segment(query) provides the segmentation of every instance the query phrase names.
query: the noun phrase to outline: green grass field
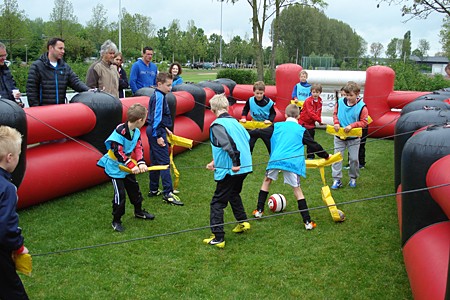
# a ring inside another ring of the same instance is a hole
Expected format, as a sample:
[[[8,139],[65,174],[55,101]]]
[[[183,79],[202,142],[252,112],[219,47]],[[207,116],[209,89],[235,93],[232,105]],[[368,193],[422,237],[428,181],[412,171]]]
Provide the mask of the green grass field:
[[[250,221],[252,229],[241,235],[230,232],[235,224],[225,224],[227,246],[222,250],[203,244],[202,240],[210,235],[209,224],[209,203],[215,187],[212,173],[204,168],[211,158],[210,145],[202,144],[174,158],[181,175],[179,190],[184,207],[169,206],[158,199],[145,197],[144,208],[157,215],[153,222],[134,219],[132,205],[127,202],[127,211],[122,221],[127,231],[120,233],[114,232],[111,227],[112,184],[108,183],[20,211],[20,222],[27,245],[33,255],[34,268],[32,277],[21,277],[31,299],[303,299],[412,299],[402,255],[395,197],[384,197],[368,201],[353,201],[393,193],[393,141],[369,139],[367,146],[367,167],[363,170],[356,189],[345,188],[331,192],[338,206],[348,218],[344,223],[334,223],[320,196],[321,181],[318,169],[308,169],[307,178],[302,180],[302,187],[311,210],[311,215],[318,225],[314,231],[305,231],[291,189],[279,180],[272,185],[270,193],[283,193],[288,202],[286,214],[265,213],[271,218]],[[258,141],[253,156],[254,172],[247,177],[242,194],[244,205],[249,216],[254,208],[268,158],[263,142]],[[332,137],[318,129],[316,139],[327,149],[332,149]],[[148,194],[148,175],[144,174],[138,176],[143,194]],[[229,206],[225,211],[225,222],[235,222]],[[331,168],[326,168],[327,183],[331,185]],[[349,179],[344,175],[344,184]]]
[[[192,82],[197,83],[206,80],[215,80],[218,70],[204,70],[200,69],[200,70],[195,69],[183,68],[183,72],[181,76],[183,77],[183,81],[186,82]]]

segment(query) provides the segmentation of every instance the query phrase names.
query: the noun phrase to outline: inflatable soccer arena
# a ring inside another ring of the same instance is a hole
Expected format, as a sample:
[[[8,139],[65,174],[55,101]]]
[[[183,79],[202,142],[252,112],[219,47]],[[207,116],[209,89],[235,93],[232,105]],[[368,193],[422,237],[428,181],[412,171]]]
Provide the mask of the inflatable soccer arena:
[[[425,92],[393,91],[395,73],[389,67],[375,66],[364,72],[327,71],[309,71],[309,82],[319,82],[326,87],[328,81],[333,90],[351,80],[360,84],[363,88],[364,99],[373,122],[369,127],[369,137],[394,139],[395,171],[395,185],[391,188],[397,192],[398,217],[404,260],[414,299],[450,299],[450,270],[449,266],[450,242],[450,91]],[[105,152],[104,141],[119,123],[124,122],[128,107],[135,102],[147,106],[153,90],[149,88],[138,91],[140,96],[118,99],[102,92],[85,92],[74,96],[69,104],[27,108],[23,109],[11,101],[0,100],[0,123],[20,130],[24,140],[19,164],[13,175],[13,181],[17,185],[19,197],[18,208],[24,208],[100,184],[108,180],[102,169],[96,166],[97,161]],[[240,85],[229,79],[218,79],[194,84],[177,85],[167,97],[174,122],[173,131],[175,135],[191,139],[196,143],[207,140],[209,136],[209,126],[216,117],[209,109],[209,101],[213,95],[224,92],[231,104],[229,113],[239,119],[246,100],[253,95],[252,85]],[[290,103],[292,87],[298,82],[298,74],[302,67],[295,64],[283,64],[276,69],[276,86],[266,86],[266,95],[276,102],[276,122],[284,120],[284,109]],[[331,97],[324,107],[324,113],[332,111],[335,99]],[[149,143],[143,142],[147,159],[149,164]],[[141,132],[143,141],[146,141],[146,128],[142,127]],[[181,147],[175,147],[175,154],[186,149]]]

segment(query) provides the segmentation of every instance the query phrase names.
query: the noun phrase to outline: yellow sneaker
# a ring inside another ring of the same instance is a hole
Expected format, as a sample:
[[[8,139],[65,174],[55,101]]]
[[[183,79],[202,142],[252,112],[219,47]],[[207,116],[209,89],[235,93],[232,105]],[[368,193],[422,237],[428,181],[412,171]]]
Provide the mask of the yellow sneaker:
[[[251,226],[249,222],[244,222],[237,224],[237,225],[232,231],[232,232],[237,233],[242,233],[246,231],[250,230]]]
[[[213,234],[208,238],[203,240],[203,243],[216,246],[216,247],[221,248],[221,249],[225,247],[225,242],[223,238],[219,240],[217,239],[216,238],[214,234]]]

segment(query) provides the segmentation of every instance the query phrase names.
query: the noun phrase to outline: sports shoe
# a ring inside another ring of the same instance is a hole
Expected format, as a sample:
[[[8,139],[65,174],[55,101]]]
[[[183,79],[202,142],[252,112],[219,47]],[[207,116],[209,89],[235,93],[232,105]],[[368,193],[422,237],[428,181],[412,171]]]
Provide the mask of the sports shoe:
[[[138,218],[152,220],[155,218],[155,215],[154,215],[150,213],[149,213],[143,209],[139,212],[135,212],[135,217]]]
[[[307,230],[311,230],[315,228],[317,226],[315,222],[313,221],[306,221],[306,223],[304,223],[305,229]]]
[[[181,206],[185,205],[183,204],[185,203],[181,202],[179,197],[175,195],[171,192],[171,193],[164,195],[163,196],[163,201],[164,201],[169,204]]]
[[[360,164],[359,167],[359,169],[365,169],[365,164]]]
[[[216,247],[221,248],[221,249],[225,247],[225,242],[223,238],[219,240],[217,239],[216,238],[214,234],[213,234],[208,238],[203,240],[203,243],[216,246]]]
[[[340,188],[344,186],[342,185],[341,180],[334,180],[333,185],[332,184],[331,189],[335,189],[333,190]]]
[[[237,224],[237,225],[232,231],[232,232],[237,233],[242,233],[246,231],[250,230],[251,227],[249,222],[244,222]]]
[[[350,167],[347,163],[347,165],[343,167],[343,169],[348,170],[350,169]]]
[[[119,232],[123,232],[125,230],[121,223],[122,222],[117,222],[113,221],[112,223],[112,227],[115,231]]]
[[[349,186],[352,188],[356,188],[356,179],[350,179]]]
[[[156,190],[158,191],[149,191],[148,196],[149,197],[153,197],[158,196],[162,194],[162,191],[160,190]]]
[[[262,217],[264,213],[263,211],[259,209],[255,209],[252,213],[252,215],[256,218],[260,218]]]
[[[174,189],[172,192],[175,194],[179,194],[181,192],[178,190]]]

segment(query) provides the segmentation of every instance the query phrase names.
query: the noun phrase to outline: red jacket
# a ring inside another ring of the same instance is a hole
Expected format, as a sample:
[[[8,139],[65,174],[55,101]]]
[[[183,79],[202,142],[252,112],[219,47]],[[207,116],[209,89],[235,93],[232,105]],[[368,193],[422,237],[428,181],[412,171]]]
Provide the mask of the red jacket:
[[[315,128],[315,122],[321,123],[322,101],[321,97],[320,97],[316,100],[311,96],[305,100],[300,116],[299,120],[299,124],[303,126],[307,129],[310,129]]]

